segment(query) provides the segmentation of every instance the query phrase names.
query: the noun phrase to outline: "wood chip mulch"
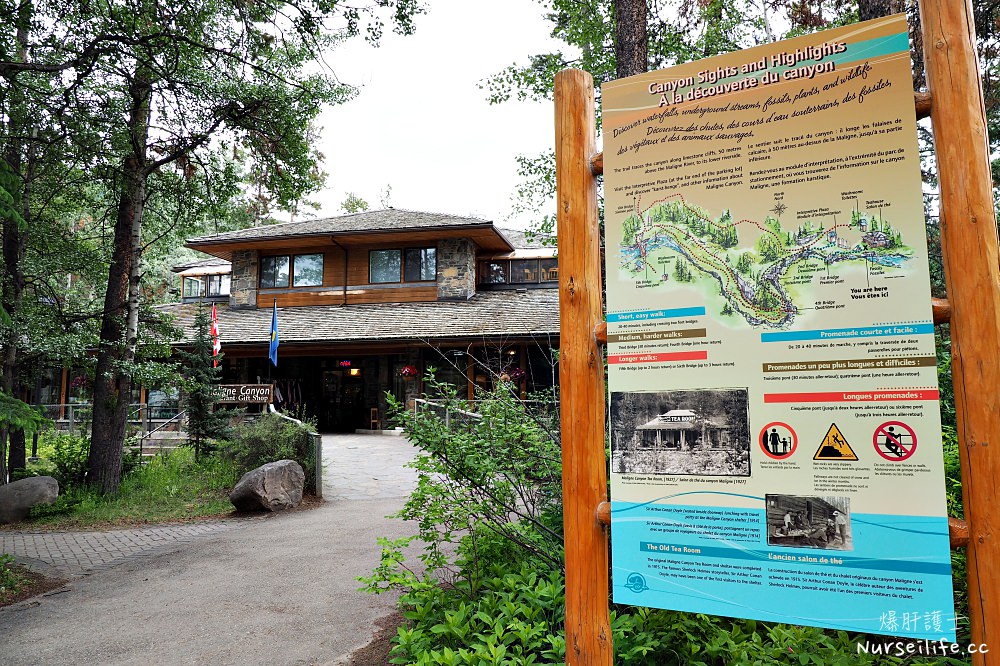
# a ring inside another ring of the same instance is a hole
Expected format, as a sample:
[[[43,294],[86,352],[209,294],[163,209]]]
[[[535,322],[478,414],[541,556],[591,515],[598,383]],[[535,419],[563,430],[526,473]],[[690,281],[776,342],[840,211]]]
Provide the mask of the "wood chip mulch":
[[[49,592],[66,584],[67,580],[58,578],[50,578],[18,564],[13,568],[26,582],[21,585],[19,590],[16,594],[0,593],[0,608],[11,605],[32,597]]]

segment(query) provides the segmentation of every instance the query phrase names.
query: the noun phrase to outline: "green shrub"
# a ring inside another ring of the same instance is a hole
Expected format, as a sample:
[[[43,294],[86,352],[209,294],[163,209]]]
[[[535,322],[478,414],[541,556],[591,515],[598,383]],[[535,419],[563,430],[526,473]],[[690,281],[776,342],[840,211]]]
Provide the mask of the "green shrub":
[[[61,492],[67,488],[83,486],[88,468],[90,440],[87,436],[64,432],[55,431],[43,433],[42,438],[45,444],[52,447],[52,452],[49,461],[53,464],[52,476],[58,481]]]
[[[264,414],[251,422],[245,422],[236,428],[234,438],[230,441],[221,443],[220,450],[223,456],[233,461],[241,475],[267,463],[285,459],[295,460],[301,465],[305,474],[305,489],[310,492],[315,492],[315,470],[316,466],[314,446],[311,434],[316,429],[307,423],[301,425],[275,414]]]

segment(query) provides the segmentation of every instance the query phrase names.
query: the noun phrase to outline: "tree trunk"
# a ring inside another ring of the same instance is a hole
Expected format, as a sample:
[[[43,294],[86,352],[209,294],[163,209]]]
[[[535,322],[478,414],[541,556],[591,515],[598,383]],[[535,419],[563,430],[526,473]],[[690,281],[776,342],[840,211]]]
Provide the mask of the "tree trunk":
[[[29,213],[28,208],[31,181],[32,159],[28,160],[27,173],[23,172],[24,137],[28,135],[29,118],[23,94],[17,86],[11,86],[7,133],[11,138],[4,151],[4,155],[13,176],[17,178],[18,191],[14,192],[14,206],[23,219],[9,216],[2,221],[2,250],[4,266],[3,306],[12,322],[3,340],[2,369],[0,376],[0,388],[9,395],[18,397],[20,369],[17,353],[18,340],[20,333],[14,321],[20,306],[25,283],[22,261],[26,250]],[[25,437],[23,430],[4,430],[0,450],[0,456],[9,437],[9,463],[0,476],[0,484],[6,482],[7,474],[26,467]],[[19,4],[16,29],[17,59],[27,61],[29,27],[33,8],[31,2],[25,1]]]
[[[152,86],[148,76],[139,71],[130,86],[132,105],[128,122],[134,150],[124,161],[122,169],[122,185],[115,227],[113,250],[103,313],[94,386],[94,404],[88,482],[105,493],[116,492],[120,481],[122,457],[132,386],[130,371],[122,366],[134,361],[137,336],[141,224],[147,184],[146,152]]]
[[[615,0],[615,42],[616,74],[619,79],[646,72],[648,67],[647,13],[646,0]]]

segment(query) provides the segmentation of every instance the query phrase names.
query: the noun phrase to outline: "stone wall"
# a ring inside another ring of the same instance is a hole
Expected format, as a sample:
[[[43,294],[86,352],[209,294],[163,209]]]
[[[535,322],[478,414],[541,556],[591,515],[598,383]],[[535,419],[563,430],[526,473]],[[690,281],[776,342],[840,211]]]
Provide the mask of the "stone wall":
[[[438,296],[439,300],[469,300],[475,293],[475,245],[470,239],[443,239],[438,242],[436,255],[437,271]]]
[[[230,296],[230,308],[257,308],[258,254],[257,250],[240,250],[233,252],[231,261],[232,265]]]

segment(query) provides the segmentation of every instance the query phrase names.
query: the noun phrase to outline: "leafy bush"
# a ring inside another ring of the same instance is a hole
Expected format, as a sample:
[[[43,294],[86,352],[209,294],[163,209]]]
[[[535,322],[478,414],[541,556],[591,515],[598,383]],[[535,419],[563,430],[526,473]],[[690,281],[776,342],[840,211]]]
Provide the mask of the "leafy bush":
[[[481,579],[492,574],[493,559],[479,555],[480,544],[486,536],[497,535],[507,548],[523,552],[539,563],[540,571],[562,567],[561,504],[561,467],[559,447],[545,414],[537,418],[501,383],[495,392],[481,394],[475,405],[478,415],[472,415],[468,402],[459,398],[453,385],[436,381],[432,374],[425,379],[428,392],[436,396],[434,408],[413,414],[387,394],[391,417],[404,428],[411,442],[422,450],[409,465],[418,471],[418,484],[397,517],[418,522],[418,539],[425,545],[419,558],[429,575],[452,584],[461,578],[476,597]],[[384,543],[384,563],[369,582],[369,589],[408,588],[411,584],[402,561],[402,548],[413,539]]]
[[[264,464],[284,459],[294,460],[301,465],[305,474],[305,490],[315,492],[315,474],[316,464],[314,447],[311,434],[316,429],[307,423],[301,425],[275,414],[264,414],[252,422],[245,422],[238,426],[231,441],[221,443],[220,449],[224,457],[233,461],[241,475]]]
[[[67,432],[51,431],[42,434],[42,439],[45,445],[52,447],[52,454],[49,460],[53,466],[52,475],[58,481],[61,492],[72,487],[79,487],[84,484],[88,466],[90,439],[85,436]]]

